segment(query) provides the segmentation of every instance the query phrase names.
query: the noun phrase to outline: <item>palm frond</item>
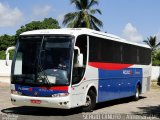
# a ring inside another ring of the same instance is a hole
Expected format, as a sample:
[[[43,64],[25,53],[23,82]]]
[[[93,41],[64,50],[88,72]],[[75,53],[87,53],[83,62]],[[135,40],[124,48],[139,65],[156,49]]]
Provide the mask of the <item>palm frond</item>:
[[[90,4],[87,6],[87,9],[91,8],[93,5],[97,4],[98,6],[98,0],[91,0]]]
[[[92,27],[90,28],[92,29],[96,29],[94,30],[100,31],[100,30],[97,26],[93,20],[91,20]]]
[[[75,7],[79,10],[83,9],[82,8],[81,0],[70,0],[71,4],[75,4]]]
[[[76,14],[75,18],[69,21],[67,25],[68,28],[78,28],[80,24],[81,20],[81,18],[80,20],[81,16],[79,12],[78,14]]]
[[[88,5],[88,2],[90,1],[86,0],[80,0],[80,3],[82,7],[82,9],[86,9]]]
[[[73,13],[69,13],[64,16],[63,25],[65,25],[74,20],[75,18],[78,14],[78,12],[71,12]]]
[[[151,36],[147,38],[147,40],[142,41],[144,42],[150,46],[153,52],[154,51],[155,51],[160,44],[160,42],[157,44],[156,45],[157,37],[155,36]]]
[[[147,40],[142,41],[144,42],[151,47],[152,47],[149,41]]]
[[[99,19],[92,15],[90,15],[90,16],[94,23],[98,25],[99,27],[103,27],[103,25],[102,21],[99,20]]]
[[[69,13],[64,16],[63,25],[66,25],[68,27],[82,27],[89,28],[97,30],[101,30],[98,28],[103,26],[103,24],[99,19],[94,16],[93,15],[97,13],[100,14],[102,14],[100,10],[98,9],[91,9],[92,6],[96,4],[98,4],[98,0],[70,0],[71,4],[74,4],[78,10],[79,11],[75,12]]]
[[[76,26],[78,19],[76,17],[74,21],[70,21],[67,26],[67,28],[76,28]]]
[[[156,37],[154,36],[155,37],[149,36],[151,37],[147,38],[149,42],[152,47],[156,46]]]
[[[79,28],[81,23],[81,11],[77,16],[75,20],[73,21],[75,21],[74,24],[73,28]]]
[[[158,44],[157,43],[155,47],[158,48],[156,47],[160,46],[160,41]]]
[[[98,9],[93,9],[89,10],[91,14],[96,14],[97,13],[102,14],[100,10]]]

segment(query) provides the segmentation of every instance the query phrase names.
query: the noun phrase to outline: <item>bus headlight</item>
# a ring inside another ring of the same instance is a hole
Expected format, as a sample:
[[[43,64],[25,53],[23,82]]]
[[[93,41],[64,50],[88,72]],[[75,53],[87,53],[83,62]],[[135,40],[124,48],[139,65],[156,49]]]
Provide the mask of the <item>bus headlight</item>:
[[[69,93],[60,93],[56,94],[53,94],[52,97],[65,97],[69,95]]]
[[[22,95],[22,93],[15,90],[11,90],[11,94],[18,95]]]

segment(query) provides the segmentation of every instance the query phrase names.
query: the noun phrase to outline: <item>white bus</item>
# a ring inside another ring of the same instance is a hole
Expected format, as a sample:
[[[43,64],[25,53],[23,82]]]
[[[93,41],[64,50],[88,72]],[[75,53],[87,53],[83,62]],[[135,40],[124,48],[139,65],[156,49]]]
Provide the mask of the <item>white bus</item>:
[[[24,106],[29,106],[46,107],[68,109],[78,107],[82,107],[83,111],[92,111],[97,103],[132,96],[136,100],[138,100],[140,94],[150,90],[151,66],[151,50],[148,46],[130,42],[113,35],[84,28],[76,28],[74,29],[64,29],[38,30],[26,32],[21,34],[17,43],[11,71],[11,101],[13,105]]]

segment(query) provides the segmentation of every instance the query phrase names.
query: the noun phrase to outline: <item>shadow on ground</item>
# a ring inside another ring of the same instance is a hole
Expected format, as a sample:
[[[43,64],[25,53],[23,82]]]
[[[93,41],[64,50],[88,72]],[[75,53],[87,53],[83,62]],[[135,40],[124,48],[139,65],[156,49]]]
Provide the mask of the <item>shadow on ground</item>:
[[[2,113],[11,114],[27,115],[40,116],[67,116],[81,113],[81,109],[80,108],[65,110],[67,109],[58,109],[50,108],[34,107],[22,106],[20,107],[14,107],[8,108],[1,110]]]
[[[33,107],[22,106],[20,107],[14,107],[8,108],[1,110],[2,113],[11,114],[25,115],[40,116],[68,116],[77,114],[81,114],[82,112],[81,108],[76,108],[67,110],[65,109],[59,109],[49,108]],[[131,102],[134,100],[130,98],[124,98],[122,99],[121,99],[110,101],[105,102],[97,104],[95,110],[101,109],[107,107],[113,106],[119,104],[124,104],[130,102]],[[140,97],[140,99],[144,99],[146,97]]]
[[[140,112],[132,112],[133,114],[138,115],[143,115],[151,117],[156,117],[160,119],[160,105],[158,106],[152,106],[142,107],[138,107],[139,110],[140,108]]]
[[[96,108],[94,109],[96,110],[101,109],[106,107],[115,106],[113,105],[123,104],[127,103],[132,102],[134,101],[132,97],[128,97],[130,98],[124,98],[110,101],[104,102],[97,104]],[[144,99],[147,97],[141,96],[140,96],[139,100]]]
[[[64,120],[64,119],[66,120],[70,120],[74,118],[78,120],[83,120],[83,116],[79,109],[64,110],[60,109],[47,108],[31,107],[22,106],[20,107],[14,107],[1,110],[1,111],[3,114],[2,118],[5,120],[17,120],[17,119],[15,119],[17,115],[18,119],[18,120]],[[8,115],[14,116],[13,117],[13,119],[8,119]],[[4,119],[3,117],[4,115]]]

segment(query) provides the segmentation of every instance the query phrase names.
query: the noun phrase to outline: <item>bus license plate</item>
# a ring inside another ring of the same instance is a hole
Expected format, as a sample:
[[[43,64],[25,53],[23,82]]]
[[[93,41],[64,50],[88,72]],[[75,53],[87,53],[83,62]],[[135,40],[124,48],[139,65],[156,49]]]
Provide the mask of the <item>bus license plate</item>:
[[[41,100],[31,100],[31,103],[34,104],[41,104]]]

